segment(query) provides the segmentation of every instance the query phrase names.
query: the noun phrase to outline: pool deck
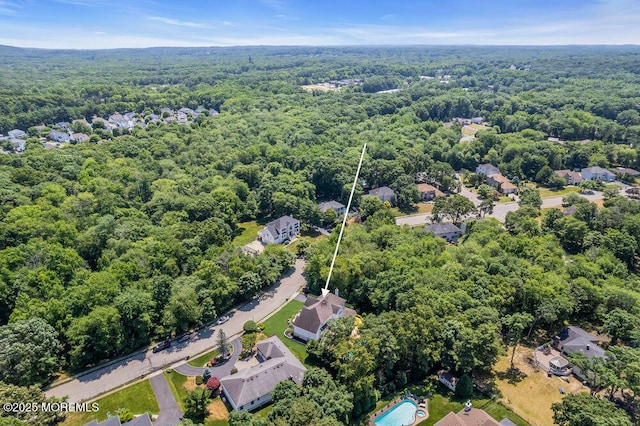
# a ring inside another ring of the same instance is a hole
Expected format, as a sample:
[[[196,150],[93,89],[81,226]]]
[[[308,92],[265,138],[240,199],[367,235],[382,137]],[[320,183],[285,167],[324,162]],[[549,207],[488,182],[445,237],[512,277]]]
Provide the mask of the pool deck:
[[[369,426],[375,426],[375,421],[377,417],[392,409],[399,403],[405,400],[411,400],[418,406],[418,410],[422,410],[426,413],[424,417],[418,417],[416,413],[413,423],[407,426],[412,426],[416,425],[425,420],[429,417],[428,405],[428,401],[426,398],[422,404],[415,398],[411,396],[401,396],[389,403],[379,410],[372,414],[369,420]]]

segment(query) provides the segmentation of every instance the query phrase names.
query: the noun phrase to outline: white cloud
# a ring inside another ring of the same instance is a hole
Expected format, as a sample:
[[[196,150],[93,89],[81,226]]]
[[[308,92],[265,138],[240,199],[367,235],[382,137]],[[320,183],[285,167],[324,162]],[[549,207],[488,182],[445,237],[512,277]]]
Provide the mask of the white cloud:
[[[210,26],[206,24],[187,21],[182,21],[171,18],[152,16],[147,18],[147,19],[159,22],[170,25],[187,27],[194,28],[209,28]]]
[[[12,16],[16,15],[18,10],[21,6],[18,4],[14,2],[4,0],[0,0],[0,15],[5,15]]]

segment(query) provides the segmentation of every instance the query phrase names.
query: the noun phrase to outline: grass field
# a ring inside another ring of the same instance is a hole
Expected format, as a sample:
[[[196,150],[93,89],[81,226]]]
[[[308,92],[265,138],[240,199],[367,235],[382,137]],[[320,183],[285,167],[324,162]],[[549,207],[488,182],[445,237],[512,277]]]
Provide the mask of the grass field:
[[[485,126],[476,124],[470,124],[462,127],[462,132],[463,136],[469,136],[474,135],[479,131],[484,129],[488,129]]]
[[[188,364],[195,367],[202,367],[209,361],[219,353],[217,349],[214,349],[196,358],[192,359],[188,361]]]
[[[241,247],[257,239],[258,233],[264,226],[259,224],[255,221],[239,223],[236,231],[234,237],[232,244],[237,247]]]
[[[559,190],[551,190],[547,188],[539,188],[541,198],[555,197],[560,196],[564,196],[570,193],[580,193],[580,188],[573,186],[569,186]]]
[[[406,212],[401,211],[396,207],[391,208],[391,211],[394,217],[398,217],[408,215],[426,213],[430,213],[433,209],[433,203],[420,202],[416,204],[417,209],[410,211],[404,211]]]
[[[70,426],[81,426],[95,419],[99,421],[105,421],[108,413],[114,413],[121,408],[127,408],[133,415],[148,413],[157,415],[160,411],[152,388],[149,379],[124,388],[117,392],[95,400],[99,405],[99,413],[71,413],[67,418],[63,424]]]
[[[433,425],[445,416],[451,411],[456,412],[460,411],[464,406],[465,401],[456,399],[440,392],[435,394],[428,400],[429,413],[429,417],[424,421],[419,424],[429,426]],[[499,403],[480,396],[480,397],[471,399],[474,408],[480,408],[487,412],[490,416],[499,421],[506,417],[508,418],[519,426],[528,426],[528,423],[518,415]]]
[[[265,328],[262,333],[267,336],[277,335],[288,348],[289,348],[304,364],[307,356],[306,347],[302,344],[295,342],[284,336],[284,332],[288,326],[288,319],[294,316],[304,305],[303,303],[297,300],[292,300],[282,307],[281,309],[264,322]]]
[[[557,377],[548,377],[544,371],[535,369],[527,360],[532,357],[533,349],[518,346],[514,364],[521,374],[521,380],[512,380],[505,374],[510,368],[510,356],[511,350],[498,361],[494,369],[497,377],[495,382],[503,396],[502,402],[530,423],[540,426],[553,426],[551,404],[562,401],[563,395],[558,391],[561,386],[569,393],[584,391],[583,385],[572,377],[568,384]]]

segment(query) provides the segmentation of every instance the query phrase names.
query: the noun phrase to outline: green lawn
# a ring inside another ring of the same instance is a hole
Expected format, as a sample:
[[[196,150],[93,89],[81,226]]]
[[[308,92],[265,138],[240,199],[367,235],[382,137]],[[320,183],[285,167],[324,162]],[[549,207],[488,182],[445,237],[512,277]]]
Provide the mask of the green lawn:
[[[196,367],[202,367],[214,357],[218,355],[218,353],[219,353],[217,349],[214,349],[196,358],[190,359],[188,362],[189,365]]]
[[[181,374],[171,370],[168,370],[163,373],[179,406],[184,412],[183,401],[186,396],[187,390],[184,386],[189,378]]]
[[[116,393],[108,395],[96,400],[99,405],[99,411],[96,413],[73,413],[67,416],[66,421],[62,424],[70,426],[81,426],[95,419],[99,421],[104,421],[107,417],[107,413],[113,413],[120,408],[126,408],[133,414],[143,414],[147,412],[158,415],[159,408],[149,380],[146,380],[124,388]]]
[[[449,394],[445,395],[440,389],[428,400],[429,417],[420,425],[431,426],[448,414],[450,411],[456,412],[460,411],[464,406],[464,401],[457,399]],[[488,399],[478,394],[478,398],[472,398],[473,407],[483,409],[496,420],[499,421],[506,417],[515,423],[520,426],[528,426],[527,422],[516,414],[497,402]]]
[[[234,237],[232,244],[237,247],[243,246],[257,239],[258,233],[264,226],[259,224],[255,221],[239,223],[236,231]]]
[[[288,326],[287,320],[295,315],[304,306],[303,302],[296,300],[292,300],[285,305],[277,312],[272,316],[268,320],[264,321],[265,327],[263,333],[267,336],[277,335],[288,348],[289,348],[304,364],[307,356],[306,347],[302,344],[295,342],[284,336],[284,332]]]
[[[562,196],[566,195],[570,193],[580,193],[580,188],[573,186],[568,186],[560,190],[551,190],[547,188],[540,187],[539,190],[541,198],[546,198],[551,197]]]

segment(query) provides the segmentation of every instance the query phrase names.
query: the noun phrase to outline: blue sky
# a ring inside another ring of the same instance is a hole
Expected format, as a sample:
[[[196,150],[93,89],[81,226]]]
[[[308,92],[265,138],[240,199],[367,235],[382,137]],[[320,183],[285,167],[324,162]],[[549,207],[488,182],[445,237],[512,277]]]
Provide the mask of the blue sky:
[[[397,0],[391,1],[319,0],[0,0],[0,44],[27,47],[56,48],[104,48],[170,46],[300,45],[443,44],[453,45],[464,44],[554,45],[565,44],[640,44],[640,0]]]

